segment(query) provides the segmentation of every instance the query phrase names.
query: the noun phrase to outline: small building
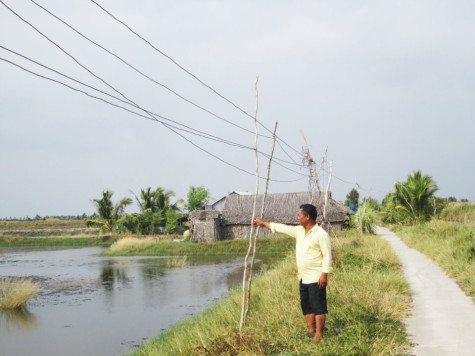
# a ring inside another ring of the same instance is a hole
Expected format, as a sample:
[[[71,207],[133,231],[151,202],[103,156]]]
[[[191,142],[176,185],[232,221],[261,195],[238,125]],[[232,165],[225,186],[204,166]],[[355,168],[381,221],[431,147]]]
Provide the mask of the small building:
[[[224,208],[221,212],[212,210],[192,212],[191,231],[192,241],[214,241],[228,239],[248,238],[252,227],[251,222],[254,199],[254,195],[245,195],[231,194],[226,197]],[[264,215],[264,220],[277,222],[292,225],[299,225],[297,214],[300,205],[311,202],[311,194],[307,192],[297,193],[267,194]],[[343,205],[333,200],[330,195],[326,212],[329,232],[334,233],[341,231],[349,215],[354,213]],[[316,223],[321,224],[323,215],[323,200],[314,203],[317,207],[318,214]],[[258,195],[256,205],[256,217],[260,216],[262,201],[262,195]],[[272,235],[270,231],[264,228],[260,228],[259,235],[263,236]],[[192,236],[196,233],[196,237]]]
[[[247,192],[233,191],[227,195],[217,200],[213,203],[205,206],[205,210],[213,210],[222,211],[224,208],[226,200],[227,197],[233,195],[252,195],[251,193]]]
[[[221,215],[219,211],[213,210],[197,210],[191,212],[189,216],[190,220],[190,241],[199,242],[208,242],[221,240]]]

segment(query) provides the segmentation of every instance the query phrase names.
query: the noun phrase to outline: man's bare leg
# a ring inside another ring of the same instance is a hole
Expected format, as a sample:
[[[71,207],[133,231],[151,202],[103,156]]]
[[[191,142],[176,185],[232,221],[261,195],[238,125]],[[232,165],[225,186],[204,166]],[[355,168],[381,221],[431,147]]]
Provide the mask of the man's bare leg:
[[[316,318],[316,331],[313,341],[317,342],[324,341],[323,334],[324,327],[326,318],[326,314],[318,314],[320,315],[316,315],[315,320]]]
[[[316,321],[315,314],[311,313],[313,314],[309,314],[305,315],[305,317],[308,329],[308,333],[313,335],[316,331]]]

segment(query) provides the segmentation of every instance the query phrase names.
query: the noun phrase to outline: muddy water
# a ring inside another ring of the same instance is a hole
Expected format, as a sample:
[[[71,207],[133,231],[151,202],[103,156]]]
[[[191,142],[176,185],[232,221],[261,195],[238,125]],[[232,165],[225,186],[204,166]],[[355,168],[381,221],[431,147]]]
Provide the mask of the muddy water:
[[[35,355],[101,355],[118,355],[129,352],[149,338],[155,336],[177,322],[202,311],[213,304],[242,279],[242,258],[218,260],[189,258],[183,268],[166,268],[167,258],[99,257],[102,247],[72,249],[0,249],[0,277],[30,277],[42,284],[39,294],[24,311],[0,311],[0,355],[20,356]]]

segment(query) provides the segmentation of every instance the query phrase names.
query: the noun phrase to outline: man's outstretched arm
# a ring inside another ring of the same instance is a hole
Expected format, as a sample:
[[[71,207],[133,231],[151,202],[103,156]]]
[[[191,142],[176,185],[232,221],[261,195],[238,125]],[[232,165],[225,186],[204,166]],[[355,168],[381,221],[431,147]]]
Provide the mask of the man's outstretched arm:
[[[254,221],[254,225],[257,226],[264,227],[270,230],[271,230],[270,223],[257,218],[255,218]]]

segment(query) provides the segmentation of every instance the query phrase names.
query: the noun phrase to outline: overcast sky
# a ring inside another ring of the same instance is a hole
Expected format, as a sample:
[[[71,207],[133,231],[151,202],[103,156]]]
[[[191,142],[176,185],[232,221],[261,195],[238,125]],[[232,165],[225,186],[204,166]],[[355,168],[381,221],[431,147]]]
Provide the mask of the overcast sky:
[[[380,199],[415,169],[432,176],[440,188],[437,196],[475,199],[475,116],[475,1],[218,1],[96,0],[153,45],[234,104],[230,104],[143,41],[88,0],[34,0],[67,23],[161,84],[154,83],[89,42],[29,0],[1,0],[0,7],[0,45],[125,101],[134,101],[133,106],[94,91],[0,48],[0,57],[44,76],[48,76],[141,114],[147,119],[36,76],[0,60],[0,217],[92,214],[94,207],[90,199],[100,197],[103,188],[113,190],[115,199],[140,193],[140,189],[160,186],[175,192],[177,198],[185,198],[190,185],[207,187],[216,200],[231,191],[255,191],[254,137],[252,116],[256,110],[254,84],[258,75],[260,134],[258,148],[267,155],[270,151],[270,134],[277,120],[280,143],[275,153],[281,165],[273,164],[269,192],[291,192],[308,190],[307,170],[299,166],[304,132],[315,160],[320,160],[326,148],[333,165],[332,197],[341,201],[358,182],[361,195]],[[158,120],[175,125],[181,124],[240,145],[234,146],[180,131],[180,136],[159,122],[150,120],[150,111],[175,122]],[[7,9],[6,5],[38,29],[103,81],[97,78]],[[260,174],[266,176],[267,158],[260,156]],[[208,113],[176,96],[172,91],[212,113]],[[322,175],[324,185],[329,175]]]

